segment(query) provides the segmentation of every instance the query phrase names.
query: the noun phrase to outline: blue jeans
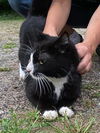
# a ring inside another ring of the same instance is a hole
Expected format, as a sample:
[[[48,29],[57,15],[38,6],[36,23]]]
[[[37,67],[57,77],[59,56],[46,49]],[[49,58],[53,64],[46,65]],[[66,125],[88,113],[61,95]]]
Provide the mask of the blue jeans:
[[[92,15],[98,6],[98,4],[96,4],[90,7],[90,4],[86,6],[82,6],[82,4],[79,4],[77,1],[79,0],[73,0],[72,2],[72,6],[68,21],[68,25],[69,24],[74,27],[84,28],[87,27],[89,21]],[[21,15],[24,15],[22,16],[27,17],[30,6],[31,8],[32,0],[8,0],[9,3],[12,8],[13,9],[18,13]]]
[[[21,15],[25,17],[27,17],[29,8],[31,7],[32,1],[33,0],[8,0],[9,3],[13,10],[14,10]]]

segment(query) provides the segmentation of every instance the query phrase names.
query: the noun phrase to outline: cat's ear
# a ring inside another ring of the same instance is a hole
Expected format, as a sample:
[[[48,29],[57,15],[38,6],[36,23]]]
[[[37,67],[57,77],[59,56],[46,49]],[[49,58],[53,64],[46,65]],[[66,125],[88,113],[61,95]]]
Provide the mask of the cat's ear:
[[[36,37],[37,37],[37,41],[39,41],[40,43],[40,41],[48,44],[48,42],[52,43],[56,41],[58,38],[58,37],[49,36],[48,34],[45,34],[39,31],[38,32],[38,33]]]
[[[59,37],[58,42],[61,46],[62,43],[62,45],[67,44],[70,42],[69,37],[70,36],[66,33],[65,33]]]
[[[42,49],[51,47],[55,44],[58,39],[58,37],[49,36],[49,35],[41,33],[38,37],[38,41],[40,49],[42,48]]]
[[[60,52],[61,53],[65,53],[67,48],[68,48],[70,44],[72,44],[70,40],[69,39],[68,34],[63,34],[63,35],[59,37],[59,38],[56,42],[54,46],[55,46],[56,51]]]

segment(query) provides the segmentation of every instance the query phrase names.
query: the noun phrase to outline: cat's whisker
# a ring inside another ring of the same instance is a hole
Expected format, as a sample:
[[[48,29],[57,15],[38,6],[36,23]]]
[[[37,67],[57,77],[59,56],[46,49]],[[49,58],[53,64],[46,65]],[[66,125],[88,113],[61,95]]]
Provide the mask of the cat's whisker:
[[[31,53],[32,51],[33,50],[29,50],[26,48],[20,48],[20,51],[24,51],[28,53]]]
[[[30,53],[28,52],[20,51],[21,54],[23,54],[25,60],[27,58],[29,61],[29,57],[26,56],[30,56]]]
[[[38,83],[37,79],[38,80],[37,78],[36,80],[36,89],[35,93],[37,93]]]
[[[24,48],[30,50],[32,50],[32,48],[25,44],[22,44],[20,48]]]
[[[26,71],[25,75],[26,74],[27,75],[25,76],[30,75],[30,73]]]
[[[32,43],[29,38],[29,42],[32,49],[32,46],[33,48]]]
[[[59,68],[67,74],[68,73],[66,69],[64,68]]]
[[[38,76],[40,75],[37,75],[37,79],[35,79],[36,81],[36,93],[37,91],[38,86],[39,84],[40,95],[41,97],[42,93],[42,85],[44,87],[40,77]]]
[[[73,78],[70,71],[68,72],[65,70],[67,69],[61,68],[65,73],[66,71],[67,76],[70,77],[71,81]]]
[[[44,77],[44,80],[43,80],[46,86],[47,86],[47,90],[49,91],[52,91],[51,87],[46,79]],[[48,89],[49,89],[50,90],[48,90]]]
[[[40,92],[40,98],[42,93],[41,84],[38,76],[38,80]]]
[[[42,79],[44,79],[39,73],[38,75],[39,77],[42,81],[44,84],[44,80]],[[46,85],[46,84],[45,83],[45,85]],[[45,86],[44,87],[45,89]]]
[[[46,92],[45,91],[45,87],[43,81],[43,79],[39,76],[41,84],[42,88],[43,86],[44,95]]]
[[[26,47],[31,50],[32,50],[32,48],[26,44],[21,43],[22,46]]]
[[[24,50],[21,50],[20,53],[23,53],[24,55],[28,55],[26,54],[30,55],[31,53]]]
[[[44,79],[45,83],[48,85],[47,89],[49,86],[50,91],[52,91],[52,89],[48,81],[49,80],[47,80],[45,75],[41,73],[39,73]]]
[[[50,91],[50,89],[48,88],[48,84],[46,82],[44,78],[42,78],[43,82],[45,84],[47,91]],[[48,90],[49,89],[49,90]]]
[[[71,80],[73,80],[73,78],[71,74],[69,72],[68,77],[70,77]]]
[[[29,73],[26,73],[25,75],[25,79],[23,80],[27,80],[26,79],[29,75]]]
[[[25,80],[24,78],[25,81],[29,75],[25,76]]]
[[[27,34],[28,40],[31,47],[32,49],[33,46],[32,41],[31,43],[29,34]]]
[[[32,49],[24,46],[19,48],[22,49],[22,48],[29,51],[32,51]]]
[[[51,90],[49,83],[48,83],[44,77],[41,77],[43,82],[44,83],[46,88],[44,89],[47,89],[48,92],[52,91]]]

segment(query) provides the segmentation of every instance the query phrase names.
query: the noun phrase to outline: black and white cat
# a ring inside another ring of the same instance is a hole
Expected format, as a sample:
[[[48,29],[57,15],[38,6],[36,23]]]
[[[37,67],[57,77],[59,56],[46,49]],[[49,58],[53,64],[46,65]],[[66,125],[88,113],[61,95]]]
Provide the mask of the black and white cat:
[[[42,33],[45,23],[46,14],[51,0],[44,0],[46,5],[42,5],[45,3],[41,3],[41,0],[34,0],[32,7],[32,9],[28,17],[24,23],[22,24],[20,32],[20,39],[19,58],[19,62],[20,78],[24,80],[25,82],[25,88],[26,94],[29,100],[34,106],[40,110],[43,116],[43,118],[51,120],[56,118],[59,114],[63,116],[65,115],[69,117],[71,117],[74,113],[69,107],[73,104],[80,95],[81,81],[81,76],[77,71],[77,67],[79,63],[79,59],[78,54],[75,47],[68,39],[65,35],[64,35],[60,37],[52,37]]]

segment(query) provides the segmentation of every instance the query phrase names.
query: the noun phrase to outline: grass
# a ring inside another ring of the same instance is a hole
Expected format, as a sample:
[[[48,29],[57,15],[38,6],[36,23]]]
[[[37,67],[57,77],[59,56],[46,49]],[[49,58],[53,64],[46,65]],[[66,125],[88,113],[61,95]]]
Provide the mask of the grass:
[[[92,98],[100,98],[100,92],[94,92],[96,93],[92,94]]]
[[[83,103],[84,107],[84,108],[89,109],[91,109],[94,105],[95,103],[91,100],[87,98],[88,99],[85,99]]]
[[[7,43],[2,46],[3,49],[11,49],[16,47],[16,44],[12,42],[8,43]]]
[[[0,13],[0,21],[4,20],[8,21],[9,20],[22,20],[24,18],[16,13],[17,12],[11,11],[5,11],[7,12]]]
[[[82,85],[83,89],[90,90],[94,89],[95,87],[95,90],[100,89],[100,86],[98,84],[94,83],[90,83]]]
[[[47,121],[45,120],[41,117],[39,112],[37,111],[30,112],[22,114],[18,114],[12,111],[11,110],[9,118],[4,118],[0,120],[0,133],[91,133],[91,128],[95,121],[94,118],[89,119],[88,122],[85,122],[77,117],[74,118],[74,121],[71,120],[66,117],[59,117],[57,120],[53,121]]]
[[[0,67],[0,72],[8,72],[12,70],[11,68],[5,67]]]
[[[52,127],[55,129],[56,133],[90,133],[90,129],[92,126],[95,120],[93,119],[95,118],[91,118],[88,122],[84,124],[83,120],[76,117],[73,123],[70,119],[69,119],[66,117],[64,117],[62,122],[63,122],[64,127],[63,131],[61,131],[63,130],[58,127],[52,126],[51,124],[51,128]]]

